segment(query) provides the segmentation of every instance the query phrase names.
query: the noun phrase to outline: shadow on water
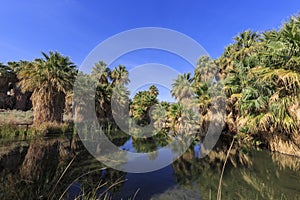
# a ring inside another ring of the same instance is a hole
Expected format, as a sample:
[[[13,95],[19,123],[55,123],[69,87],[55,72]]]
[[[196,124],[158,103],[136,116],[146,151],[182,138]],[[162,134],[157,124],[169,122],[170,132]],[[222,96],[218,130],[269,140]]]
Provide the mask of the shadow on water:
[[[220,174],[227,152],[225,148],[217,148],[219,151],[212,151],[204,159],[199,159],[200,142],[195,142],[188,151],[170,165],[154,172],[136,174],[123,172],[109,168],[103,169],[103,165],[87,152],[77,136],[51,138],[26,141],[12,141],[0,144],[0,199],[58,199],[68,187],[63,199],[73,199],[79,195],[83,195],[82,199],[88,199],[87,194],[101,195],[105,192],[113,199],[131,199],[137,192],[136,199],[216,199]],[[300,199],[300,158],[264,151],[251,151],[244,153],[235,148],[231,150],[222,183],[222,199]],[[107,137],[122,149],[134,152],[151,152],[166,145],[168,140],[161,139],[166,137],[159,136],[148,139],[138,139],[127,136],[121,133],[111,133]],[[150,154],[148,159],[154,162],[157,158],[157,154]]]

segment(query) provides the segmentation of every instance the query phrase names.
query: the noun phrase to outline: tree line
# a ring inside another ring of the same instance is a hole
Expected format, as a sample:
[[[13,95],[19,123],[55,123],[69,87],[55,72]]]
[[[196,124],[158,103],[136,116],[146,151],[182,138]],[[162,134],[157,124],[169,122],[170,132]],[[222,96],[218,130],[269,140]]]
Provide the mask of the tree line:
[[[183,110],[182,101],[187,98],[192,98],[199,109],[202,117],[198,123],[199,129],[205,131],[210,120],[206,118],[211,113],[214,106],[212,102],[217,98],[223,98],[226,103],[225,128],[235,136],[247,141],[253,141],[258,139],[262,141],[274,134],[286,137],[299,144],[300,117],[299,98],[300,74],[300,16],[293,16],[278,30],[270,30],[260,33],[247,30],[234,37],[234,43],[226,47],[222,55],[217,60],[206,56],[200,58],[193,72],[179,75],[174,81],[171,95],[176,99],[178,103],[159,102],[158,98],[159,90],[153,85],[146,91],[139,91],[131,101],[129,97],[130,93],[126,86],[129,82],[128,71],[125,66],[120,65],[111,70],[102,60],[95,64],[90,75],[79,72],[77,67],[70,61],[69,57],[64,56],[57,52],[42,53],[43,57],[30,61],[11,62],[6,65],[1,64],[0,71],[2,77],[12,73],[16,74],[22,92],[30,91],[34,115],[34,125],[50,121],[62,122],[66,99],[72,98],[72,88],[77,75],[82,75],[82,82],[92,80],[96,82],[95,107],[98,119],[104,123],[113,120],[110,100],[113,94],[113,90],[118,90],[120,95],[119,101],[124,105],[128,103],[131,117],[140,125],[148,124],[151,114],[156,123],[163,127],[176,129],[183,116]],[[218,95],[218,91],[223,91],[225,96]]]

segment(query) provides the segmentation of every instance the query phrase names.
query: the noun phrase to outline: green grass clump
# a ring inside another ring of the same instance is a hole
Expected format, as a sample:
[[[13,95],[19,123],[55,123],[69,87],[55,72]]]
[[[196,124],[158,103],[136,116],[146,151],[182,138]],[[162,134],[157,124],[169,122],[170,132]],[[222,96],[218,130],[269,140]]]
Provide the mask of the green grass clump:
[[[40,135],[45,136],[54,134],[61,134],[72,133],[73,131],[73,125],[70,123],[62,123],[50,122],[46,122],[48,123],[44,123],[37,126],[32,126],[29,131],[30,135]]]
[[[22,139],[31,138],[50,135],[73,133],[73,124],[71,123],[63,123],[61,124],[53,122],[48,122],[50,123],[44,123],[40,125],[36,126],[32,126],[20,125],[8,124],[0,125],[0,138],[3,139],[14,139],[14,138],[18,139]]]
[[[9,138],[24,137],[22,136],[26,135],[26,127],[22,126],[12,125],[13,124],[8,124],[6,125],[0,125],[0,138]]]

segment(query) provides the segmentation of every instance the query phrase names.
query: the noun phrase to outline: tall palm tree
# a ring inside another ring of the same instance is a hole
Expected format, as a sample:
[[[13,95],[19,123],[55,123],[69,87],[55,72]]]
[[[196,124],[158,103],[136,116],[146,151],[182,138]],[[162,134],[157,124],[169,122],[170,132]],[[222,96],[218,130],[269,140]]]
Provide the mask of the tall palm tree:
[[[123,120],[123,121],[128,118],[127,117],[129,113],[129,105],[130,97],[129,99],[130,92],[126,86],[121,84],[117,84],[113,89],[112,97],[111,101],[113,116]]]
[[[159,90],[158,89],[155,85],[151,85],[149,88],[149,93],[152,95],[157,96],[159,94]]]
[[[91,113],[95,112],[95,106],[90,102],[93,102],[95,97],[94,93],[95,93],[94,87],[95,87],[97,83],[91,76],[80,71],[79,71],[77,76],[76,79],[74,93],[70,94],[72,95],[72,110],[74,114],[74,118],[75,122],[79,123],[86,122],[90,123],[91,120],[92,122]]]
[[[114,69],[111,73],[112,85],[113,87],[117,84],[125,85],[129,83],[128,71],[126,70],[125,66],[120,65],[116,68],[114,68]]]
[[[65,104],[65,96],[67,92],[71,90],[74,82],[77,71],[76,66],[70,61],[69,57],[62,56],[60,53],[50,51],[48,56],[46,53],[42,52],[43,58],[35,60],[22,66],[18,74],[18,79],[19,77],[21,87],[23,92],[28,91],[32,91],[32,101],[34,113],[34,125],[40,124],[44,122],[62,122],[63,118],[63,111]]]
[[[181,75],[178,75],[177,79],[176,79],[172,85],[173,86],[171,92],[172,97],[176,97],[174,98],[178,101],[180,101],[186,98],[190,98],[193,96],[193,92],[192,89],[191,84],[193,80],[190,73],[185,73]]]
[[[257,66],[261,65],[261,60],[260,52],[264,49],[261,35],[255,32],[248,30],[241,33],[233,39],[235,42],[227,47],[222,56],[215,62],[218,66],[219,71],[217,77],[218,81],[221,77],[224,84],[224,89],[227,96],[227,112],[229,121],[236,121],[242,116],[241,104],[246,102],[242,95],[247,96],[247,98],[252,100],[255,95],[249,95],[251,96],[245,94],[245,91],[255,91],[253,90],[246,90],[246,88],[253,88],[253,84],[257,77],[254,76],[249,70]],[[237,123],[233,123],[230,127],[235,132],[237,128]],[[244,110],[245,107],[242,106]]]
[[[158,92],[157,88],[152,86],[151,86],[148,91],[140,91],[134,96],[133,101],[131,105],[131,112],[133,117],[137,122],[138,124],[142,125],[146,124],[150,122],[150,114],[149,112],[152,106],[156,105],[158,102],[157,96]]]
[[[152,117],[154,121],[154,126],[159,130],[164,129],[162,128],[167,128],[168,115],[168,111],[169,103],[165,102],[162,102],[155,106],[151,113]]]
[[[260,49],[261,51],[262,47],[261,42],[263,39],[259,33],[255,32],[250,31],[252,30],[248,30],[241,33],[237,36],[234,39],[234,43],[225,48],[225,50],[221,57],[216,60],[216,64],[217,64],[219,69],[219,73],[217,77],[215,78],[219,79],[220,78],[225,79],[230,71],[235,70],[235,64],[238,63],[242,63],[246,67],[253,67],[257,64],[258,60],[258,57],[253,55],[257,54]]]
[[[99,83],[102,84],[108,84],[109,82],[108,78],[111,74],[111,72],[109,68],[107,66],[103,61],[99,61],[97,64],[96,62],[93,68],[92,67],[91,77]]]
[[[177,131],[179,127],[178,127],[181,121],[182,121],[181,116],[182,118],[182,112],[183,108],[181,104],[179,103],[174,103],[170,105],[168,111],[168,117],[169,127],[175,132]]]
[[[207,56],[204,56],[199,59],[196,67],[194,73],[194,82],[202,82],[213,81],[214,78],[216,74],[217,70],[217,69],[216,65],[213,59]]]
[[[257,45],[261,38],[259,34],[258,33],[248,30],[241,33],[236,37],[234,38],[235,42],[234,44],[235,50],[233,55],[232,55],[235,59],[240,60],[240,61],[246,59],[244,58],[252,54],[255,50],[255,46]]]
[[[112,90],[109,79],[111,75],[111,71],[103,61],[98,61],[100,62],[96,63],[92,69],[91,76],[94,81],[96,81],[95,105],[96,113],[97,117],[101,123],[105,123],[110,120],[112,119],[111,106],[110,99],[111,101]]]
[[[192,85],[200,112],[204,113],[203,114],[207,112],[210,105],[211,100],[210,96],[213,88],[215,84],[215,80],[217,73],[217,67],[214,60],[208,56],[204,56],[200,58],[194,71],[194,77]]]

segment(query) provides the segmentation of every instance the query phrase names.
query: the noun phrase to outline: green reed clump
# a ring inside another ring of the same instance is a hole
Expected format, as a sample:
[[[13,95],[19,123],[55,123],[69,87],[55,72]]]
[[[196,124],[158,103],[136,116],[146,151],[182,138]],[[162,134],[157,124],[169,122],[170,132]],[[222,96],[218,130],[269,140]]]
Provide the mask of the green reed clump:
[[[55,134],[61,134],[72,133],[73,131],[73,124],[71,123],[62,123],[50,122],[46,122],[48,123],[44,123],[37,126],[32,126],[29,131],[29,134],[27,135],[38,136],[45,136]]]
[[[36,126],[8,124],[0,125],[0,138],[10,139],[15,138],[24,139],[28,137],[33,138],[31,137],[45,136],[49,135],[62,134],[73,133],[73,127],[74,127],[72,123],[61,123],[63,124],[56,123],[50,122],[52,123],[44,123],[40,125]]]
[[[0,138],[10,138],[21,137],[25,135],[26,135],[26,127],[22,126],[14,125],[10,124],[6,124],[4,125],[0,125]]]

